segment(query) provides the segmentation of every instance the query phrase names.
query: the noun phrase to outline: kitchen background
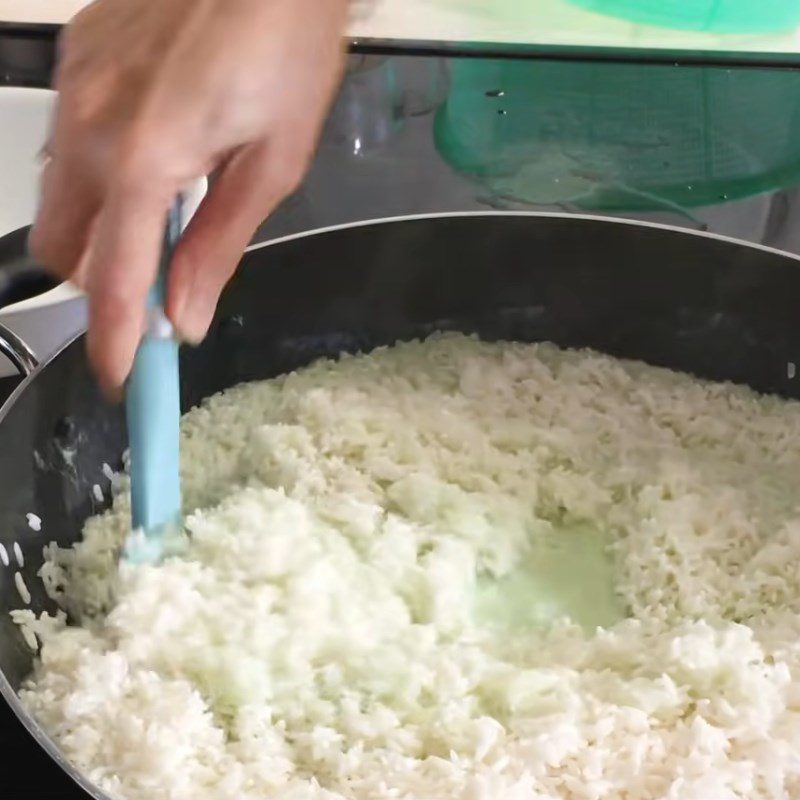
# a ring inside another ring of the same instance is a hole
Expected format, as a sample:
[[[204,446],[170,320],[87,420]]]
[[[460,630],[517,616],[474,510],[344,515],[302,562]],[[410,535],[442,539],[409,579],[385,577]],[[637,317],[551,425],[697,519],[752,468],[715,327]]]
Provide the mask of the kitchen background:
[[[678,226],[737,238],[800,254],[800,109],[799,74],[791,69],[733,66],[738,59],[755,59],[776,64],[800,55],[800,32],[725,35],[710,31],[678,31],[630,22],[585,10],[591,0],[546,0],[532,4],[511,0],[380,0],[355,18],[351,31],[369,53],[382,49],[416,54],[354,54],[310,173],[302,188],[261,227],[254,242],[327,226],[390,216],[458,211],[513,210],[603,214]],[[36,153],[44,139],[49,101],[43,92],[22,101],[14,88],[0,89],[0,223],[6,231],[27,223],[35,212]],[[0,80],[8,87],[46,87],[53,68],[55,30],[84,3],[78,0],[0,1]],[[0,317],[45,357],[84,325],[83,300],[62,289],[36,304],[4,310]],[[535,41],[538,53],[548,52],[553,60],[491,58],[488,50],[504,56],[503,46]],[[5,394],[15,383],[10,365],[0,360],[0,381]],[[684,49],[680,64],[664,57],[671,48]],[[603,64],[613,52],[628,60]],[[691,63],[702,50],[708,64]]]

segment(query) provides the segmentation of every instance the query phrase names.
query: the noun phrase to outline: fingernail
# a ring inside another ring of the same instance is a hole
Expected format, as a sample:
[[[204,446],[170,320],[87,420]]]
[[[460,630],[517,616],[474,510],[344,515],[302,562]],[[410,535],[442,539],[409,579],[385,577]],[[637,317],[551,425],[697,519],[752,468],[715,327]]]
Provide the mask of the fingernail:
[[[199,345],[205,337],[209,327],[213,309],[209,312],[203,303],[195,301],[189,302],[183,302],[179,304],[172,321],[174,326],[181,341],[194,346]]]

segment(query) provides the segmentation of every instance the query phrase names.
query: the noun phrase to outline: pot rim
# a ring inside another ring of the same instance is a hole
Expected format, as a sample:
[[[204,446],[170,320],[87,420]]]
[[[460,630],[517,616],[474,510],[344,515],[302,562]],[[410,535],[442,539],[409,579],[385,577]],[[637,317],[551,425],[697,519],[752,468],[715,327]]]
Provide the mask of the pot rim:
[[[496,217],[526,217],[605,222],[617,225],[669,231],[695,237],[714,240],[737,245],[784,257],[800,262],[800,254],[726,235],[705,231],[701,231],[670,224],[598,214],[519,210],[515,211],[479,210],[473,211],[432,212],[372,218],[344,223],[339,223],[285,235],[252,244],[245,249],[245,253],[254,252],[267,247],[316,235],[347,229],[364,227],[381,224],[443,218]]]

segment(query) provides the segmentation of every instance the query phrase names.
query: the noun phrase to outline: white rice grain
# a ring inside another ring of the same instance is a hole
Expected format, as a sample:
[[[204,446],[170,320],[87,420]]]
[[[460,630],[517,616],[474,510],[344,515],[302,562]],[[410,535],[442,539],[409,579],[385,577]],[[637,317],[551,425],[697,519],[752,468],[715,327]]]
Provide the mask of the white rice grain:
[[[20,568],[24,568],[25,564],[24,556],[21,548],[18,542],[16,540],[13,544],[13,552],[17,563]]]
[[[42,523],[41,518],[37,515],[33,513],[27,513],[26,517],[29,528],[37,532],[41,531],[42,527]]]
[[[14,575],[14,581],[20,597],[26,605],[30,605],[31,601],[31,596],[23,577],[18,570]]]
[[[26,643],[30,649],[34,652],[38,652],[39,648],[39,644],[37,639],[34,633],[27,627],[23,626],[20,630],[23,637]]]
[[[64,628],[66,623],[65,615],[61,612],[54,616],[44,613],[38,617],[30,608],[13,610],[10,615],[13,621],[20,629],[21,634],[29,647],[36,653],[39,649],[39,638],[44,638]]]
[[[2,562],[3,566],[7,567],[10,565],[10,561],[8,552],[5,546],[0,542],[0,562]]]
[[[104,495],[102,489],[99,484],[94,484],[92,488],[93,495],[98,504],[102,504],[104,501]]]

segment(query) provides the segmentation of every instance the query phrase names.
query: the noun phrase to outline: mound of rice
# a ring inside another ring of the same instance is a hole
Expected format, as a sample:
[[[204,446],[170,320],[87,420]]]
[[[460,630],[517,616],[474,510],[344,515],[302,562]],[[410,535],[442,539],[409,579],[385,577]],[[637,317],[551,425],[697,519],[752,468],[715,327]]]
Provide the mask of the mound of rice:
[[[128,498],[123,489],[112,512],[88,521],[84,541],[68,552],[51,547],[43,577],[81,627],[22,611],[16,618],[41,641],[40,660],[21,698],[72,761],[113,797],[135,800],[712,800],[800,798],[800,405],[589,352],[569,352],[547,345],[491,344],[448,335],[314,366],[276,380],[240,386],[210,399],[183,420],[183,467],[189,541],[185,552],[157,567],[115,566],[127,530]],[[621,614],[599,629],[557,615],[540,626],[495,625],[475,612],[481,583],[501,582],[524,562],[572,535],[577,525],[608,545]]]

